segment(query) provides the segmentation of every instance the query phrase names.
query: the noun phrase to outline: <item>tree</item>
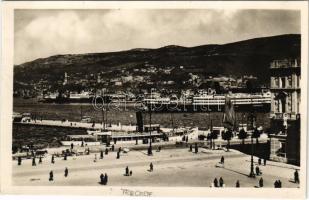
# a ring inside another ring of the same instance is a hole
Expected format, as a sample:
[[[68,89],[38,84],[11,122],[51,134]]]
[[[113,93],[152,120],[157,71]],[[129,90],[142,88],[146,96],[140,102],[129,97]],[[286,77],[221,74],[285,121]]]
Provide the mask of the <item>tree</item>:
[[[238,136],[238,138],[242,140],[242,141],[243,146],[245,142],[244,141],[248,136],[247,132],[242,128],[239,133]]]
[[[232,137],[233,134],[231,130],[229,129],[226,131],[222,131],[222,138],[223,140],[227,140],[227,151],[229,151],[230,145],[230,141]]]

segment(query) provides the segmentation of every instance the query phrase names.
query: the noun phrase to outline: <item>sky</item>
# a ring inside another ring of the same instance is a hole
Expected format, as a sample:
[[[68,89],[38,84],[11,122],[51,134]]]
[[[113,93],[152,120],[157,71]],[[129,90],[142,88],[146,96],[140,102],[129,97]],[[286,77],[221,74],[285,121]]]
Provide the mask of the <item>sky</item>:
[[[189,47],[208,44],[222,44],[254,38],[284,34],[300,34],[300,12],[291,10],[252,10],[184,9],[164,10],[126,9],[115,9],[113,10],[15,10],[14,21],[14,64],[20,64],[37,59],[59,54],[73,54],[106,52],[127,50],[135,48],[157,48],[169,45],[177,45]]]

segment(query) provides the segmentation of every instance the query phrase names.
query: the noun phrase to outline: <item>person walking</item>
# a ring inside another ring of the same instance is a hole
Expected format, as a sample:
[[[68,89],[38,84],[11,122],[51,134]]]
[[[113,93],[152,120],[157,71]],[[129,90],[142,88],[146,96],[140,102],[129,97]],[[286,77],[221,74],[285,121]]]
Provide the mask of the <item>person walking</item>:
[[[196,142],[195,145],[195,153],[198,153],[198,147]]]
[[[51,162],[53,165],[55,163],[54,156],[55,155],[52,155]]]
[[[151,161],[150,166],[150,172],[154,171],[153,170],[153,163]]]
[[[266,159],[264,157],[264,166],[266,166]]]
[[[108,177],[107,173],[105,173],[104,180],[104,184],[105,186],[108,182]]]
[[[224,182],[222,177],[220,177],[219,182],[220,187],[223,187]]]
[[[240,186],[239,180],[237,180],[236,184],[236,188],[239,188]]]
[[[32,162],[32,166],[36,166],[35,156],[34,158],[33,156]]]
[[[224,165],[224,156],[222,156],[220,162],[220,163]]]
[[[128,176],[129,176],[129,170],[128,165],[125,170],[125,175]]]
[[[49,176],[49,181],[53,181],[53,171],[50,171]]]
[[[258,161],[258,165],[261,165],[261,158],[259,158]]]
[[[22,161],[21,157],[19,155],[18,160],[18,165],[21,165]]]
[[[300,182],[299,179],[299,174],[297,168],[294,173],[294,181],[295,183],[299,183]]]
[[[130,175],[131,177],[133,173],[131,169],[130,171]]]
[[[67,177],[68,175],[68,168],[66,167],[64,172],[64,176]]]
[[[120,157],[120,152],[118,150],[117,155],[117,157],[115,158],[119,159]]]
[[[282,184],[280,180],[278,180],[278,188],[281,188],[282,186]]]
[[[214,187],[218,187],[218,181],[216,177],[214,180]]]
[[[190,144],[189,151],[192,152],[192,144]]]
[[[104,158],[103,151],[104,150],[101,150],[100,155],[100,159],[103,159]]]
[[[113,152],[115,147],[114,146],[114,143],[111,147],[111,149]]]
[[[105,155],[108,155],[108,149],[106,147],[105,151]]]
[[[259,186],[260,188],[263,187],[263,178],[261,177],[259,181]]]
[[[104,177],[103,173],[101,173],[100,178],[100,184],[104,184]]]
[[[67,153],[65,153],[64,156],[64,160],[67,160]]]
[[[39,160],[39,164],[42,164],[42,157],[40,155]]]
[[[256,171],[256,175],[259,176],[260,174],[260,170],[258,166],[257,165],[255,169]]]

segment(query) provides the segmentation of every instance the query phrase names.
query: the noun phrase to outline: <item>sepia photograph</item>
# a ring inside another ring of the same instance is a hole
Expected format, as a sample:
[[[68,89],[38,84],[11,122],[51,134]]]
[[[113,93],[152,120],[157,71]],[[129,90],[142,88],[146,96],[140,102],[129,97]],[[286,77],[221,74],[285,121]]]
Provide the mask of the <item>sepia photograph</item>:
[[[8,148],[2,152],[1,159],[9,157],[6,163],[11,186],[18,188],[26,187],[33,189],[71,186],[73,192],[74,187],[87,186],[98,188],[118,188],[120,195],[131,196],[153,196],[152,187],[165,189],[176,188],[180,191],[184,188],[200,189],[214,193],[230,189],[244,191],[270,189],[275,194],[292,191],[302,195],[306,185],[305,151],[306,140],[307,100],[303,93],[307,93],[307,46],[302,43],[307,40],[307,27],[302,25],[302,17],[307,16],[307,10],[301,9],[301,4],[293,4],[289,7],[279,2],[273,7],[238,7],[188,6],[160,8],[156,6],[118,6],[95,7],[91,4],[82,8],[72,7],[18,7],[11,10],[11,36],[12,57],[11,66],[5,66],[4,70],[10,68],[12,89],[9,93],[11,101],[8,105],[11,113],[7,113],[9,132],[0,132]],[[148,188],[143,190],[129,189],[132,187]],[[3,152],[10,154],[3,157]]]

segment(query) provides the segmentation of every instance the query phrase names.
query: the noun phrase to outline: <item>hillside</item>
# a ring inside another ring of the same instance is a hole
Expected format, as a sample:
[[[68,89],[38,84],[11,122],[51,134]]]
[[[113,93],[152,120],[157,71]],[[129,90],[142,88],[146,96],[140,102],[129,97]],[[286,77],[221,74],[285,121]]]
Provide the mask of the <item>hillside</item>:
[[[253,75],[258,77],[261,83],[269,83],[269,64],[272,60],[281,58],[300,57],[300,43],[301,39],[300,35],[292,34],[290,35],[283,35],[253,39],[220,45],[205,45],[193,47],[184,47],[172,45],[156,49],[139,48],[126,51],[103,53],[57,55],[46,58],[42,58],[19,65],[14,66],[14,82],[33,83],[38,81],[42,78],[52,83],[54,81],[61,80],[65,71],[69,74],[79,72],[82,74],[95,74],[99,72],[104,72],[122,69],[134,68],[144,66],[146,62],[148,66],[184,66],[185,71],[197,73],[232,75],[238,76],[243,75]]]

